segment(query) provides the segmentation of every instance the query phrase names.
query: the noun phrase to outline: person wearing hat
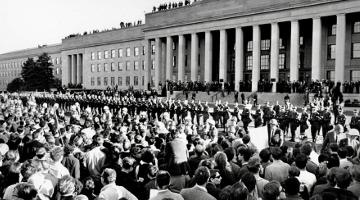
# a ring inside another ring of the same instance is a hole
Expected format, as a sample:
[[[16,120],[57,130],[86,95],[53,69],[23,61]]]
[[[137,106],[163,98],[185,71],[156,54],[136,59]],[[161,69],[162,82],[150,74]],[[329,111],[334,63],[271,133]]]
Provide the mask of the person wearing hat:
[[[125,188],[121,186],[116,185],[115,180],[116,182],[116,175],[117,177],[116,171],[110,168],[105,168],[107,169],[104,169],[101,175],[101,181],[104,186],[103,187],[100,192],[99,197],[108,200],[118,200],[122,198],[125,198],[129,200],[138,200],[134,195]]]
[[[321,123],[323,138],[327,137],[326,136],[327,132],[331,130],[331,124],[332,114],[329,110],[329,107],[325,106],[323,111],[321,112],[322,124]]]
[[[294,105],[291,110],[289,112],[290,129],[291,133],[291,140],[289,141],[294,142],[295,142],[295,138],[296,134],[295,133],[299,125],[299,115],[297,111],[297,109]]]
[[[309,127],[308,124],[309,114],[307,112],[307,107],[303,107],[302,110],[302,111],[299,123],[300,127],[300,136],[301,138],[299,139],[303,140],[306,139],[305,132]]]
[[[343,112],[343,107],[339,107],[338,111],[338,115],[336,119],[336,123],[334,124],[339,124],[343,126],[344,128],[344,130],[346,133],[347,129],[345,125],[346,121],[346,117],[344,113]]]
[[[284,136],[283,132],[279,127],[279,125],[276,119],[271,119],[270,122],[270,128],[268,134],[269,142],[268,140],[269,146],[281,146],[283,144],[284,140]]]

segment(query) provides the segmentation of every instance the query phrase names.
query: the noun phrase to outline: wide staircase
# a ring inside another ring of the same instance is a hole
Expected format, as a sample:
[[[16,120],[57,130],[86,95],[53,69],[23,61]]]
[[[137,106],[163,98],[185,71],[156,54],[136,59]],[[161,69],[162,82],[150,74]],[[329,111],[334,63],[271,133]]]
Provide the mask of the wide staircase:
[[[270,102],[270,104],[275,104],[278,100],[279,104],[283,104],[285,95],[289,95],[291,103],[294,105],[299,106],[303,106],[305,102],[305,94],[297,94],[277,93],[257,93],[258,100],[258,104],[263,104],[267,102]],[[196,94],[196,100],[200,100],[203,102],[214,102],[218,100],[222,102],[234,103],[235,101],[234,92],[231,92],[229,95],[226,91],[222,96],[222,92],[210,92],[210,95],[206,92],[199,92],[197,93]],[[186,99],[186,95],[181,92],[175,92],[169,97],[176,99],[184,100]],[[250,104],[251,102],[252,104],[253,100],[254,93],[250,92],[243,92],[245,96],[245,98],[250,100]],[[192,94],[195,92],[189,92],[188,96],[188,100],[191,100]],[[241,93],[239,93],[239,103],[241,103]],[[310,95],[310,99],[312,99],[312,95]]]

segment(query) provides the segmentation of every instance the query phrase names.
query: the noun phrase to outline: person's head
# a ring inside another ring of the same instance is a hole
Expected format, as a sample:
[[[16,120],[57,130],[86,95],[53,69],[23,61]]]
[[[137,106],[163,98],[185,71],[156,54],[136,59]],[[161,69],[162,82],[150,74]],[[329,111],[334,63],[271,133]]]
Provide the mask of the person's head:
[[[122,164],[122,169],[128,171],[132,171],[133,169],[133,168],[135,161],[132,157],[125,157],[124,159],[123,157]]]
[[[241,182],[245,185],[249,192],[251,192],[255,189],[256,183],[256,179],[254,175],[250,172],[245,173],[242,177],[241,180]]]
[[[336,126],[335,124],[334,131],[336,134],[339,134],[344,132],[344,129],[342,125],[341,124],[337,124]]]
[[[350,172],[347,170],[342,168],[338,168],[336,171],[335,176],[336,185],[340,188],[342,189],[346,189],[350,184],[352,180],[351,177]]]
[[[231,200],[232,190],[232,186],[229,185],[227,186],[220,191],[222,192],[220,192],[218,200]]]
[[[279,182],[275,181],[271,181],[264,186],[263,193],[264,200],[275,200],[279,197],[281,189],[281,186]]]
[[[360,165],[353,165],[350,169],[350,173],[354,181],[359,182],[360,182]]]
[[[236,182],[232,187],[231,194],[231,198],[229,199],[234,200],[246,200],[248,196],[249,192],[249,191],[245,185],[241,182]]]
[[[259,156],[262,162],[265,163],[269,162],[269,161],[271,157],[271,153],[269,149],[264,149],[260,151]]]
[[[73,195],[75,192],[75,179],[69,175],[65,175],[60,179],[58,184],[59,188],[59,191],[62,196],[69,195]]]
[[[340,163],[339,158],[337,154],[332,154],[328,157],[327,164],[327,168],[330,169],[334,167],[339,167],[340,165]]]
[[[259,158],[254,156],[255,157],[252,157],[250,158],[247,166],[249,171],[254,174],[256,174],[260,171],[260,167],[261,165],[260,160]]]
[[[310,143],[304,143],[306,144],[302,145],[301,149],[301,153],[305,154],[306,156],[310,156],[310,155],[312,151],[312,144]]]
[[[63,158],[64,152],[62,148],[60,147],[54,147],[50,152],[50,156],[53,161],[56,162],[61,162],[61,161]]]
[[[36,173],[38,169],[35,162],[32,160],[26,160],[22,165],[20,171],[21,174],[24,180],[24,181],[28,180],[29,177]]]
[[[198,143],[195,147],[194,151],[197,156],[201,156],[204,152],[204,148],[203,145],[199,144]]]
[[[289,177],[298,177],[300,175],[300,171],[298,167],[294,166],[291,166],[288,171],[289,175]]]
[[[225,149],[224,152],[226,155],[229,162],[234,158],[235,152],[235,151],[233,147],[229,147]]]
[[[285,180],[284,185],[285,193],[288,195],[297,195],[299,193],[300,187],[300,183],[298,179],[294,177],[292,177]]]
[[[295,159],[295,163],[298,168],[302,170],[303,169],[305,169],[308,159],[308,158],[305,154],[301,153],[297,155]]]
[[[27,200],[34,200],[38,198],[38,193],[36,189],[32,184],[23,182],[25,183],[20,183],[16,185],[14,191],[16,191],[16,194],[15,194],[17,198]]]
[[[101,181],[103,185],[108,185],[106,184],[114,183],[116,179],[116,171],[113,169],[109,168],[105,168],[102,173],[101,176]]]
[[[141,160],[147,163],[153,163],[155,158],[153,154],[150,150],[146,150],[148,151],[144,151],[141,156]]]
[[[246,135],[243,136],[242,140],[244,144],[248,144],[250,141],[250,136],[246,134]]]
[[[250,157],[251,159],[252,154],[253,154],[251,149],[247,147],[243,147],[245,146],[241,147],[238,150],[238,157],[242,158],[242,160],[246,162],[249,161]]]
[[[223,152],[218,152],[214,155],[214,159],[216,164],[219,168],[225,168],[225,167],[227,163],[227,159],[228,161],[226,154]]]
[[[170,174],[169,173],[169,172],[161,170],[161,171],[158,172],[156,176],[156,184],[159,189],[165,189],[169,186],[171,178]]]
[[[282,151],[279,147],[275,147],[271,149],[271,154],[274,160],[278,160],[281,159],[282,155]]]
[[[194,175],[196,183],[199,185],[205,185],[208,181],[210,176],[210,172],[208,168],[203,166],[201,166],[195,171],[195,175]]]

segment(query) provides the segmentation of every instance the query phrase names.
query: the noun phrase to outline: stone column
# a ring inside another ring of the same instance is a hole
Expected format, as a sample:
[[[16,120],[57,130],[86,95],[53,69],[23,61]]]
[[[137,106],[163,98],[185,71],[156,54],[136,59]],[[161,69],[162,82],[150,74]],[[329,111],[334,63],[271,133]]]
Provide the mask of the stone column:
[[[191,36],[191,81],[197,81],[198,73],[198,57],[199,51],[198,44],[199,46],[199,41],[197,33],[192,33]]]
[[[239,89],[240,83],[243,79],[244,63],[244,44],[243,31],[241,27],[237,27],[239,28],[236,28],[235,49],[235,91],[240,91]]]
[[[336,84],[338,82],[342,83],[344,82],[345,60],[345,47],[346,27],[346,18],[345,14],[338,14],[337,17],[336,36],[336,51],[335,70],[335,80]]]
[[[261,37],[260,26],[258,25],[254,25],[253,28],[253,60],[252,79],[252,92],[256,92],[258,89],[258,82],[260,78],[260,43]]]
[[[272,91],[272,92],[276,92],[276,83],[278,82],[279,78],[279,27],[278,23],[272,23],[271,26],[271,42],[270,61],[270,79],[275,79],[276,82],[273,82]]]
[[[71,68],[72,73],[71,82],[72,84],[76,84],[76,80],[77,76],[76,73],[77,75],[76,71],[77,73],[76,58],[77,60],[76,54],[73,54],[72,57],[72,70]]]
[[[149,39],[146,40],[145,49],[145,69],[146,67],[145,74],[145,84],[144,86],[146,89],[151,89],[149,88],[148,88],[148,84],[151,83],[151,68],[152,62],[151,55],[152,51],[151,46],[151,40]]]
[[[321,18],[319,17],[313,19],[313,23],[312,40],[312,62],[311,69],[312,67],[311,76],[312,80],[320,80],[321,57],[321,37],[322,31]]]
[[[161,47],[161,40],[160,38],[156,38],[155,41],[155,61],[154,78],[154,85],[155,89],[158,89],[159,85],[160,76],[159,72],[161,71],[160,66],[161,68],[161,54],[162,56]]]
[[[205,56],[204,69],[204,81],[209,82],[213,81],[212,80],[212,50],[213,46],[212,35],[210,31],[206,31],[208,32],[205,32],[205,53],[204,58]]]
[[[180,81],[184,81],[184,75],[185,57],[185,39],[184,35],[179,35],[178,38],[178,80]]]
[[[82,83],[82,71],[81,73],[82,69],[81,71],[82,65],[82,54],[77,54],[77,82],[75,83],[80,84]]]
[[[162,40],[161,41],[161,61],[159,73],[159,80],[162,84],[163,87],[164,85],[165,84],[167,79],[166,80],[166,75],[168,68],[167,70],[166,61],[166,56],[167,54],[166,49],[167,45],[166,47],[166,42]]]
[[[68,67],[67,69],[65,68],[64,70],[68,70],[68,81],[64,83],[67,83],[65,84],[72,83],[72,67],[73,69],[72,64],[72,55],[68,55],[68,59],[67,61]]]
[[[222,80],[223,78],[223,83],[227,82],[227,34],[225,29],[221,29],[223,30],[220,30],[220,47],[219,64],[219,82],[221,78]]]
[[[168,36],[166,40],[166,80],[172,80],[173,63],[173,47],[172,49],[173,44],[173,40],[171,36]]]
[[[298,20],[293,20],[295,21],[291,21],[291,33],[290,52],[290,81],[297,81],[299,76],[299,71],[298,67],[299,61],[299,24]]]

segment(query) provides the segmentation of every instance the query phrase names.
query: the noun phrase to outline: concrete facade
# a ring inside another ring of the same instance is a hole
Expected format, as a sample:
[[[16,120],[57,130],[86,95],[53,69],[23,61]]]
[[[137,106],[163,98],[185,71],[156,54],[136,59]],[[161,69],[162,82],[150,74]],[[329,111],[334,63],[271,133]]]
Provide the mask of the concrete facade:
[[[221,81],[234,83],[236,91],[239,89],[239,81],[252,81],[252,91],[257,91],[257,84],[259,80],[287,81],[329,79],[342,82],[360,80],[360,0],[261,0],[257,1],[237,0],[201,0],[188,6],[146,14],[146,25],[132,27],[63,39],[54,57],[61,55],[62,83],[82,84],[85,88],[104,89],[108,87],[117,87],[121,89],[127,89],[130,85],[137,89],[148,89],[148,84],[154,86],[163,85],[166,80],[195,81]],[[20,63],[30,55],[34,53],[32,49],[0,55],[0,68],[2,63],[14,63],[14,58],[18,59],[15,63]],[[0,83],[4,87],[14,76],[1,77]],[[1,73],[9,73],[11,69],[1,68]],[[12,73],[19,74],[19,64]],[[119,55],[121,50],[123,55]]]

